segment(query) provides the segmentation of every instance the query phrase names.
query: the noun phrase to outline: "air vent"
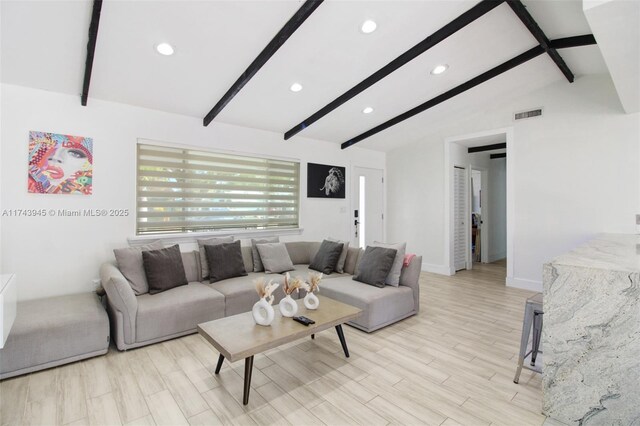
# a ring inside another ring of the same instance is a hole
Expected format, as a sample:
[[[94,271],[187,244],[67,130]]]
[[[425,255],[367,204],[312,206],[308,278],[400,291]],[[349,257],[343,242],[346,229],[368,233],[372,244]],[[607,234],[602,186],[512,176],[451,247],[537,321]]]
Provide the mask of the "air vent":
[[[515,115],[514,119],[517,120],[525,119],[542,116],[542,108],[537,108],[539,109],[535,109],[527,111],[519,112],[515,113]]]

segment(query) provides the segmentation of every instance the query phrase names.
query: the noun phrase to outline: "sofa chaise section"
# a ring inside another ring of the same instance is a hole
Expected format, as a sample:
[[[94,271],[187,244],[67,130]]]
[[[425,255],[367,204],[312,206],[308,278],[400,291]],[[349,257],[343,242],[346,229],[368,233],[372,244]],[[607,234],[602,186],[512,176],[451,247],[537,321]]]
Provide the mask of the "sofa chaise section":
[[[398,287],[386,285],[383,289],[353,280],[351,276],[341,277],[334,279],[324,280],[321,284],[320,294],[357,307],[363,310],[362,315],[348,324],[367,332],[371,332],[418,313],[419,309],[419,278],[421,262],[421,256],[416,256],[407,267],[403,268]]]
[[[0,349],[0,380],[104,354],[108,351],[110,337],[107,313],[95,293],[83,293],[19,302],[16,318],[4,348]]]

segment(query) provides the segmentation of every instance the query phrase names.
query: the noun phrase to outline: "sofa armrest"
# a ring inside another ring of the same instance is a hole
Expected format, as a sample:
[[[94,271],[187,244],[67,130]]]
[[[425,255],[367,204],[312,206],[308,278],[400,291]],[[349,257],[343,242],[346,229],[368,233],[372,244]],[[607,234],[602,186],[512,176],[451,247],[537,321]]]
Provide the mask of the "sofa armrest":
[[[101,266],[100,273],[101,282],[107,294],[107,301],[110,313],[114,316],[113,320],[113,330],[118,347],[121,348],[122,343],[130,344],[135,343],[136,317],[137,315],[138,303],[134,292],[126,279],[115,265],[110,263],[106,263]]]
[[[400,285],[411,287],[413,291],[414,299],[414,304],[416,313],[419,312],[420,298],[419,280],[420,276],[422,261],[422,256],[415,256],[407,267],[403,267],[401,272],[400,281],[399,280]]]

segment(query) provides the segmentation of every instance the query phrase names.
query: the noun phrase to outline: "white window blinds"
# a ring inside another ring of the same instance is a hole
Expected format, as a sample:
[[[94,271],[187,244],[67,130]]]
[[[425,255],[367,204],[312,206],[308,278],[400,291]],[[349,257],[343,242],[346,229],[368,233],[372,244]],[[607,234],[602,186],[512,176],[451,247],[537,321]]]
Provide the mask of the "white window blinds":
[[[228,229],[298,228],[299,223],[299,162],[268,159],[178,148],[138,144],[137,157],[137,234],[174,233]]]

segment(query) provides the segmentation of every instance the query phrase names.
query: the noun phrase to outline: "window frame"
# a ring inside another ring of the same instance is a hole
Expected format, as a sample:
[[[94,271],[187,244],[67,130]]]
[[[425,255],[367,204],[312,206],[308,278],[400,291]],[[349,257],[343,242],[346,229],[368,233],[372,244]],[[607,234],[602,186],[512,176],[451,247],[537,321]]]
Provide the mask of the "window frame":
[[[298,235],[302,233],[302,199],[301,195],[302,161],[296,158],[265,155],[232,150],[214,149],[207,149],[207,147],[166,142],[139,138],[135,146],[135,203],[134,236],[127,239],[131,245],[144,244],[149,241],[164,240],[162,241],[184,242],[193,241],[197,238],[203,238],[209,236],[223,236],[230,235],[246,237],[258,237],[268,235]],[[241,157],[251,159],[279,161],[293,163],[297,166],[297,189],[296,199],[297,226],[249,227],[222,227],[217,229],[203,230],[192,229],[181,232],[146,232],[140,233],[139,228],[140,168],[140,145],[162,148],[200,152],[208,154]]]

